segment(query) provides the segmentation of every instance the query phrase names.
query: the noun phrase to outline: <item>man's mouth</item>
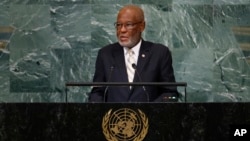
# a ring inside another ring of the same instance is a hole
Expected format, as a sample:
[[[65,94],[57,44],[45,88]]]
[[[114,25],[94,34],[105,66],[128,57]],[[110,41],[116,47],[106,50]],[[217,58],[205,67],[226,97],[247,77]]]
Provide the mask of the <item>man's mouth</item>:
[[[123,41],[127,41],[128,39],[128,37],[124,36],[120,36],[120,40]]]

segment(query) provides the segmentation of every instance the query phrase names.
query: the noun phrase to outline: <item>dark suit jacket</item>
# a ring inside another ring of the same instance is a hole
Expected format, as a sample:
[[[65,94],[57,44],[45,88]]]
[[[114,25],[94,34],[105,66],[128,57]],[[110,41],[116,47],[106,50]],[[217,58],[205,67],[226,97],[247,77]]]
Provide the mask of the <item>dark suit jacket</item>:
[[[171,53],[167,47],[163,45],[150,42],[142,40],[138,58],[137,66],[137,70],[138,74],[135,72],[134,82],[175,82],[175,79],[172,64],[172,58]],[[176,87],[168,88],[152,86],[145,86],[146,90],[147,91],[143,90],[142,86],[137,86],[131,89],[127,86],[128,87],[94,87],[91,92],[89,98],[90,102],[106,102],[148,102],[148,97],[150,102],[162,102],[167,97],[171,96],[178,97]],[[102,48],[99,50],[96,62],[96,66],[93,81],[96,82],[128,82],[128,80],[125,62],[124,51],[123,47],[118,44],[120,43],[115,43]],[[104,92],[106,97],[104,98]]]

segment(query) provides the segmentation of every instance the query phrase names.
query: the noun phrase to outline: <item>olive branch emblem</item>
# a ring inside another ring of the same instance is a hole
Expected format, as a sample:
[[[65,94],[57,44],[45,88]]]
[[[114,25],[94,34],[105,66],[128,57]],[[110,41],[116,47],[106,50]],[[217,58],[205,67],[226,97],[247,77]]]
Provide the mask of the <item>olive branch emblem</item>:
[[[108,141],[118,141],[116,138],[109,133],[110,131],[108,129],[108,124],[110,117],[112,109],[110,109],[105,115],[103,118],[103,119],[102,123],[103,133]]]

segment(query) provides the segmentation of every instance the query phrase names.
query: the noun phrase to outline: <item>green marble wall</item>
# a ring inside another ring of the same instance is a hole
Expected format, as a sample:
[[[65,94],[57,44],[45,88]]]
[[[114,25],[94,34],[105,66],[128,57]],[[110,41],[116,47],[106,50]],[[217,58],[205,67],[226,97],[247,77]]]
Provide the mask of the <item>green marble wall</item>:
[[[116,19],[116,15],[119,8],[126,4],[138,4],[144,9],[147,25],[143,36],[145,40],[162,43],[168,46],[172,50],[176,80],[179,82],[187,82],[188,102],[246,102],[250,101],[250,0],[146,0],[1,0],[0,5],[0,102],[65,102],[65,82],[74,81],[80,81],[91,82],[94,71],[94,65],[97,52],[103,46],[116,41],[115,32],[113,25]],[[68,102],[85,102],[90,88],[86,87],[70,87],[68,93]],[[179,91],[184,94],[183,88],[179,88]]]

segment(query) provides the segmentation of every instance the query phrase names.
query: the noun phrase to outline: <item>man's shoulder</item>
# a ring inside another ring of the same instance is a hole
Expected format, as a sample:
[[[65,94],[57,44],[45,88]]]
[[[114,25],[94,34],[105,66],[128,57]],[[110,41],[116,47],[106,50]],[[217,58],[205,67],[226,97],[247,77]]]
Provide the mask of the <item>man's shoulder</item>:
[[[110,48],[114,47],[119,46],[119,43],[117,42],[113,43],[112,43],[105,46],[102,48]]]
[[[103,51],[111,50],[115,47],[119,46],[119,43],[118,42],[114,42],[116,43],[109,44],[101,48],[100,50]]]
[[[153,49],[166,50],[168,50],[168,46],[165,45],[160,43],[157,43],[149,41],[144,41],[144,45],[151,47],[153,47]]]

